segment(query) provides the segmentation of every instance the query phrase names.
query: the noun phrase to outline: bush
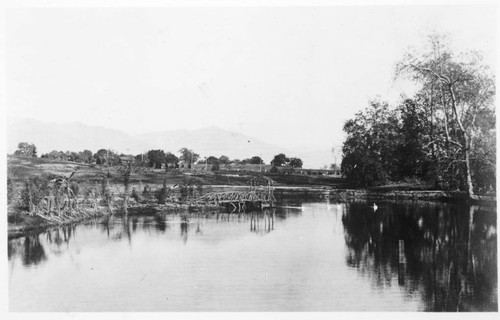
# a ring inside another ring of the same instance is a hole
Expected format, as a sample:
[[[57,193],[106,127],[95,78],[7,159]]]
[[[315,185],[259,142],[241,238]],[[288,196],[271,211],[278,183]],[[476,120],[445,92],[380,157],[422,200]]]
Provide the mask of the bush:
[[[184,185],[180,185],[179,189],[180,195],[181,200],[186,200],[186,199],[188,195],[188,187]]]
[[[13,213],[8,213],[8,223],[11,224],[15,224],[22,223],[24,220],[24,218],[22,214],[18,212],[11,212]]]
[[[203,190],[204,188],[202,184],[198,184],[196,187],[196,189],[198,197],[201,197],[203,194]]]
[[[147,199],[150,199],[151,197],[151,188],[147,185],[145,185],[143,189],[142,196]]]
[[[163,187],[155,191],[155,197],[157,200],[159,205],[160,204],[165,204],[167,199],[170,195],[170,189],[166,187]]]
[[[40,203],[47,194],[48,188],[48,181],[39,177],[33,177],[35,178],[30,178],[26,180],[24,184],[24,188],[22,189],[21,194],[20,208],[24,210],[31,210],[31,205],[36,206]]]
[[[141,203],[143,201],[143,197],[139,194],[135,188],[133,188],[131,194],[131,198],[135,200],[136,202]]]
[[[83,193],[84,201],[88,202],[89,200],[97,198],[96,197],[96,193],[94,189],[92,188],[86,188]]]

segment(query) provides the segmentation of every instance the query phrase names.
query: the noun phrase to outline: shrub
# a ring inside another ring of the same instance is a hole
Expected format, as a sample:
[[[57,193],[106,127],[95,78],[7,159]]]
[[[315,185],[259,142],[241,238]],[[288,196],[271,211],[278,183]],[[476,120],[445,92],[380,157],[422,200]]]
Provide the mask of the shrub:
[[[203,186],[202,184],[198,184],[196,187],[196,189],[198,197],[201,197],[203,194]]]
[[[24,187],[21,192],[21,197],[20,208],[24,210],[30,210],[32,209],[31,205],[36,206],[42,201],[42,199],[46,196],[48,188],[47,180],[43,179],[39,177],[35,177],[27,179],[24,183]]]
[[[166,187],[163,187],[155,191],[155,197],[157,200],[159,204],[165,204],[168,197],[169,197],[170,193],[170,189]]]
[[[133,188],[131,194],[131,198],[135,200],[136,202],[141,203],[143,201],[143,197],[137,192],[136,188]]]
[[[180,195],[181,200],[186,200],[186,199],[188,195],[188,187],[184,185],[180,185],[179,189]]]
[[[163,183],[163,187],[155,192],[155,196],[159,204],[165,204],[166,200],[170,195],[170,188],[167,188],[166,181],[166,179],[164,179]]]
[[[142,194],[144,198],[149,199],[151,198],[151,188],[147,185],[145,185],[143,189],[143,190]]]

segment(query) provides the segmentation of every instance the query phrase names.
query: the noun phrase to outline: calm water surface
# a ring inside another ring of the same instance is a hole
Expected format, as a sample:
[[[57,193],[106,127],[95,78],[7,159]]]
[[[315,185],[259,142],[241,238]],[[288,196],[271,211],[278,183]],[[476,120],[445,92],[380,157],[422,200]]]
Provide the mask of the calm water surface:
[[[10,311],[458,311],[497,311],[497,280],[496,209],[429,203],[380,203],[376,211],[366,203],[300,203],[294,202],[272,211],[250,214],[192,213],[146,217],[112,218],[106,223],[93,223],[53,230],[8,241]],[[400,253],[399,240],[404,240]]]

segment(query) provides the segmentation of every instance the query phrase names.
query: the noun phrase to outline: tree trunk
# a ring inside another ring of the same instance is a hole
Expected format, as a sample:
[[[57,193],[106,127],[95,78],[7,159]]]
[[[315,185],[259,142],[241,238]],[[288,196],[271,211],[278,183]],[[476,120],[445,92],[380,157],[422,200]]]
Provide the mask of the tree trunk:
[[[456,98],[454,89],[452,85],[449,85],[449,91],[451,95],[451,105],[453,113],[455,117],[455,120],[459,127],[459,129],[463,137],[463,148],[465,155],[466,175],[467,189],[467,193],[470,198],[474,195],[473,186],[471,175],[470,156],[471,145],[471,141],[461,120],[459,117],[456,104]]]
[[[466,136],[466,148],[464,149],[465,155],[466,174],[467,190],[468,196],[470,197],[474,195],[473,186],[471,175],[470,156],[470,149],[468,148],[469,142]]]

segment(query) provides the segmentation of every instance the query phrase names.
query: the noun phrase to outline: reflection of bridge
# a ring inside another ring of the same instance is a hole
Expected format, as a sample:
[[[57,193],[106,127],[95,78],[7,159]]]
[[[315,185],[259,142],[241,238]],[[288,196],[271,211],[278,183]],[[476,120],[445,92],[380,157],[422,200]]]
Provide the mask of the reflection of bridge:
[[[211,193],[206,194],[194,200],[194,203],[199,204],[206,204],[224,206],[232,212],[244,212],[248,209],[261,209],[273,206],[276,201],[272,189],[265,190],[257,190],[256,189],[246,192],[239,192],[233,191],[229,192]]]

